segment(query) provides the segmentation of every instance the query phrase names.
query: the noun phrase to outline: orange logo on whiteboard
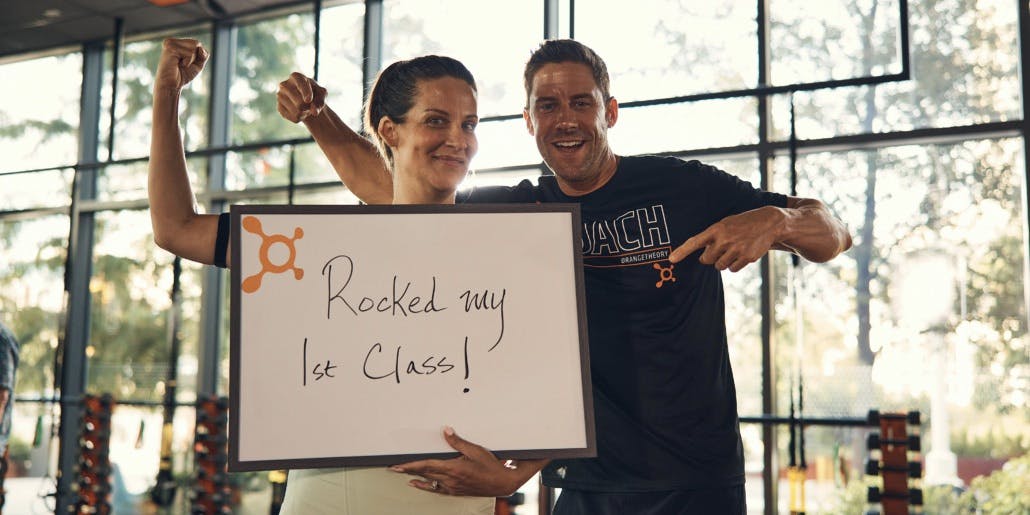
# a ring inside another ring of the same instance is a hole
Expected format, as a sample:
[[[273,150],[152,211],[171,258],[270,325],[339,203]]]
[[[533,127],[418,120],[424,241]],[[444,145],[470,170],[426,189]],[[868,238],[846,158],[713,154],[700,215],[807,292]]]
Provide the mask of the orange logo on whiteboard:
[[[297,281],[303,277],[304,271],[294,265],[297,254],[295,241],[303,237],[303,230],[299,227],[295,228],[294,237],[290,238],[281,234],[265,235],[260,222],[256,217],[248,216],[242,219],[241,224],[244,229],[261,237],[262,242],[258,255],[262,268],[260,272],[247,278],[242,281],[241,288],[245,293],[254,293],[260,288],[263,276],[267,273],[281,273],[292,270]],[[283,264],[273,264],[269,257],[269,250],[275,243],[283,243],[289,250],[289,255]]]

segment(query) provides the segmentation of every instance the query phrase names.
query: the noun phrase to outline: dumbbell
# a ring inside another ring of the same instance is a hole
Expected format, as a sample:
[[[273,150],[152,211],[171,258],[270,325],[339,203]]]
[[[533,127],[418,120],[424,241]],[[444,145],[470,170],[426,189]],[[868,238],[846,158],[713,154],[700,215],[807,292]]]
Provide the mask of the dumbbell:
[[[909,435],[904,439],[881,439],[880,435],[876,433],[870,433],[867,437],[867,449],[872,450],[876,450],[880,449],[881,445],[904,445],[909,450],[916,452],[921,451],[921,443],[919,435]]]
[[[875,486],[869,486],[867,492],[867,501],[871,503],[878,503],[883,499],[907,499],[911,505],[922,505],[923,501],[922,491],[919,489],[911,488],[905,493],[889,493],[881,492],[879,488]]]
[[[920,412],[915,410],[910,411],[903,415],[887,413],[888,414],[882,414],[877,410],[870,410],[867,415],[867,425],[872,426],[880,426],[880,418],[893,419],[905,418],[907,424],[917,426],[921,425],[921,417]]]
[[[881,471],[894,472],[905,472],[911,478],[919,478],[922,474],[922,466],[921,462],[915,461],[908,462],[906,467],[894,467],[882,466],[878,460],[874,459],[866,460],[865,471],[867,475],[878,475]]]

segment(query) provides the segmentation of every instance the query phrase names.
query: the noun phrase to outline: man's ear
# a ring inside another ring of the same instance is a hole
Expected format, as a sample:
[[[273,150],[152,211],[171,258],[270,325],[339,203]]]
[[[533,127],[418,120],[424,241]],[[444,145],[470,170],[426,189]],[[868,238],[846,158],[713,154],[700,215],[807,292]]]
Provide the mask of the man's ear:
[[[607,128],[611,128],[616,124],[618,117],[618,101],[614,97],[610,97],[606,103],[605,108],[605,117],[607,124]]]
[[[523,112],[523,116],[526,126],[527,130],[531,136],[535,136],[535,132],[530,115],[528,108],[524,108]]]
[[[390,147],[397,147],[399,137],[396,123],[386,115],[379,120],[378,132],[384,143]]]

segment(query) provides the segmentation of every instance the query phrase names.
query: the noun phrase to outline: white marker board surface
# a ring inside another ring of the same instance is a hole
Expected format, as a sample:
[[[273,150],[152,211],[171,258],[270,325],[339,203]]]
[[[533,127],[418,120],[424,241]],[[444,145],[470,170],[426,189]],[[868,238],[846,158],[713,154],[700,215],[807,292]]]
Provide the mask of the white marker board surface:
[[[231,340],[229,469],[234,471],[394,464],[424,457],[455,455],[441,435],[445,426],[507,458],[596,456],[580,249],[579,208],[572,204],[543,205],[373,206],[232,206]]]

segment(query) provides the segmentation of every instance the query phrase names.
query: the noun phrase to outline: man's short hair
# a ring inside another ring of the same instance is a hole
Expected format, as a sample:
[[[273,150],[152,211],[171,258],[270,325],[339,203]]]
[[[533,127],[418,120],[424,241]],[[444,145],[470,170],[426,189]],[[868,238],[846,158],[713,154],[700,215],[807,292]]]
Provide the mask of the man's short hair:
[[[532,54],[525,67],[524,74],[524,82],[528,107],[533,80],[537,72],[546,64],[570,62],[584,64],[590,68],[595,82],[601,92],[605,103],[610,97],[609,85],[610,81],[606,65],[599,55],[590,48],[580,42],[569,39],[545,40]]]

